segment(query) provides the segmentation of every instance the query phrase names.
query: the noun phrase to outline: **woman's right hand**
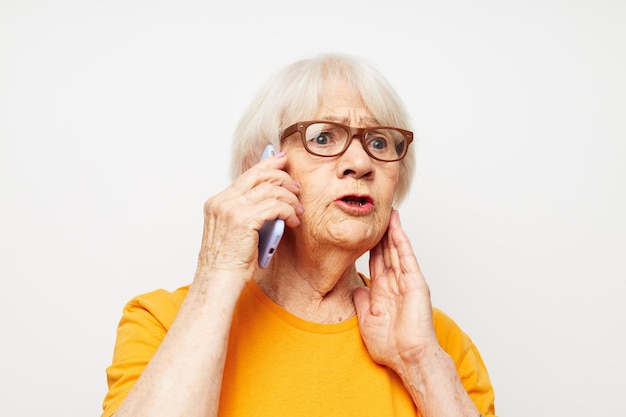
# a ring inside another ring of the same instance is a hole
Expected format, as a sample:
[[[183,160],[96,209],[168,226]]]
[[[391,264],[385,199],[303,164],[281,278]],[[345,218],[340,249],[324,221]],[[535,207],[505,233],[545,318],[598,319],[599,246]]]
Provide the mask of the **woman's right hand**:
[[[246,282],[251,278],[257,265],[258,251],[258,232],[266,221],[281,218],[288,227],[297,227],[300,223],[299,217],[305,210],[298,199],[299,185],[284,171],[287,161],[286,153],[282,152],[258,163],[245,172],[223,191],[207,200],[204,205],[204,229],[196,276],[196,280],[208,278],[216,272],[232,272]]]
[[[297,227],[300,223],[299,217],[304,210],[298,199],[299,187],[284,170],[288,160],[283,152],[258,163],[239,177],[225,190],[206,201],[204,208],[204,230],[196,275],[176,316],[149,363],[116,413],[120,416],[169,416],[173,415],[198,416],[217,416],[224,367],[233,312],[244,286],[252,277],[257,267],[258,249],[258,231],[266,220],[283,219],[288,227]]]

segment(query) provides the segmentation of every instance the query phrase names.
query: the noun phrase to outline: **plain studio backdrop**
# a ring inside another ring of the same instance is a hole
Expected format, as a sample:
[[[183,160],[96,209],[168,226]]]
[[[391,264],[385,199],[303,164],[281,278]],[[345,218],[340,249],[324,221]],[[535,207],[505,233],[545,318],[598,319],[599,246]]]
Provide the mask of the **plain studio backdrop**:
[[[111,360],[116,328],[124,304],[134,295],[158,288],[173,290],[192,281],[201,237],[203,201],[229,185],[230,138],[240,115],[267,77],[291,61],[325,52],[344,52],[362,56],[382,71],[406,103],[414,122],[418,163],[410,197],[398,208],[430,287],[434,305],[449,313],[476,342],[488,367],[495,389],[498,414],[506,417],[624,415],[625,285],[626,186],[626,3],[620,0],[442,1],[180,1],[36,1],[0,0],[0,231],[2,303],[0,416],[98,416],[106,389],[105,369]]]

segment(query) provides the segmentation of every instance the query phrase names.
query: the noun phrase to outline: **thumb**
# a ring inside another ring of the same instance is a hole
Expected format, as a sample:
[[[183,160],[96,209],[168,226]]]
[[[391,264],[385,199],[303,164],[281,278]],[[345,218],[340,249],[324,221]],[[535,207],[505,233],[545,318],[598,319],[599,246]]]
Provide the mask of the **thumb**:
[[[355,289],[353,293],[353,301],[355,306],[356,312],[358,317],[363,317],[369,314],[371,302],[370,292],[370,288],[366,287],[360,287]]]

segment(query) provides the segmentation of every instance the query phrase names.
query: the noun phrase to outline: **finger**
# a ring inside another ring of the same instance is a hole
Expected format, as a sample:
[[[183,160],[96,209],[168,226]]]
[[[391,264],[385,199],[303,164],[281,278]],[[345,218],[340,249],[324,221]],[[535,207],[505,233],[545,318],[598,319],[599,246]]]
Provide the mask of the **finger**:
[[[383,242],[382,250],[383,249],[384,266],[387,270],[391,269],[393,265],[392,254],[390,251],[390,245],[391,243],[389,237],[389,228],[386,232],[382,242]]]
[[[406,239],[406,235],[404,235],[401,240],[401,244],[397,245],[398,266],[402,272],[408,273],[415,272],[420,272],[419,264],[411,246],[410,241]],[[398,239],[397,235],[401,233],[396,232],[394,235],[394,239]]]
[[[247,171],[238,178],[235,183],[235,188],[243,192],[263,183],[269,183],[286,189],[295,194],[300,194],[300,186],[287,172],[270,167],[254,166]]]
[[[298,227],[301,223],[299,217],[303,212],[302,206],[297,203],[298,209],[294,208],[292,205],[278,199],[267,198],[256,203],[254,209],[255,214],[261,221],[254,227],[258,230],[260,229],[264,222],[277,219],[283,219],[289,227]]]
[[[282,152],[278,154],[267,158],[254,164],[235,180],[233,185],[235,189],[242,191],[252,188],[262,182],[269,182],[276,185],[284,187],[295,194],[299,193],[300,188],[299,184],[294,181],[288,173],[284,171],[287,163],[286,153]]]
[[[357,315],[360,319],[364,317],[370,313],[371,300],[370,295],[370,289],[366,287],[358,287],[353,293],[353,300],[355,307]]]
[[[247,194],[251,205],[266,200],[277,200],[292,206],[298,216],[302,215],[304,211],[304,208],[296,194],[285,188],[269,183],[262,183],[255,187]]]
[[[399,292],[400,286],[399,281],[403,278],[403,274],[401,266],[401,262],[397,248],[391,234],[392,229],[388,228],[383,248],[383,250],[385,261],[385,268],[388,273],[387,287],[392,293],[396,294]]]
[[[235,206],[231,208],[237,210],[243,208],[254,214],[257,220],[253,225],[255,229],[260,228],[264,221],[280,218],[286,221],[287,225],[291,227],[297,227],[300,223],[299,217],[304,213],[304,207],[298,199],[301,187],[284,171],[274,168],[284,166],[285,158],[274,156],[260,162],[241,175],[225,193]],[[291,206],[291,211],[286,205]]]
[[[386,234],[377,244],[375,247],[370,250],[369,262],[370,276],[373,280],[377,276],[383,273],[385,269],[384,252],[383,248],[385,244]]]
[[[253,166],[270,167],[276,169],[284,169],[287,163],[286,153],[282,150],[281,152],[263,159],[252,165]]]
[[[222,192],[208,200],[205,206],[205,216],[221,219],[220,223],[224,222],[232,228],[237,229],[259,230],[265,221],[272,220],[279,218],[284,219],[290,227],[297,227],[300,223],[298,216],[302,215],[304,208],[294,193],[284,188],[264,181],[248,190],[249,179],[238,178],[239,186],[232,185]]]
[[[395,254],[395,266],[404,272],[419,272],[419,266],[409,238],[401,225],[399,214],[396,210],[393,210],[390,221],[389,229],[388,233],[390,242],[390,247],[392,247]]]
[[[402,227],[399,224],[399,219],[398,212],[394,209],[392,209],[390,220],[387,232],[388,242],[386,248],[387,257],[390,269],[393,269],[396,274],[402,271],[398,249],[396,245],[396,241],[394,238],[394,232],[398,227]]]

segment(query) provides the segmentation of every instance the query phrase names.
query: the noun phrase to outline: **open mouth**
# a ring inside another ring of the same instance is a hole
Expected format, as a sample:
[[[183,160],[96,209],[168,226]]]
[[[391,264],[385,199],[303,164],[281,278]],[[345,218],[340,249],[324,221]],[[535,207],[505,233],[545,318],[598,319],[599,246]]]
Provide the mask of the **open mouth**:
[[[348,195],[343,197],[340,200],[350,205],[357,206],[363,206],[367,204],[372,204],[374,200],[370,197],[366,196],[360,196]]]

